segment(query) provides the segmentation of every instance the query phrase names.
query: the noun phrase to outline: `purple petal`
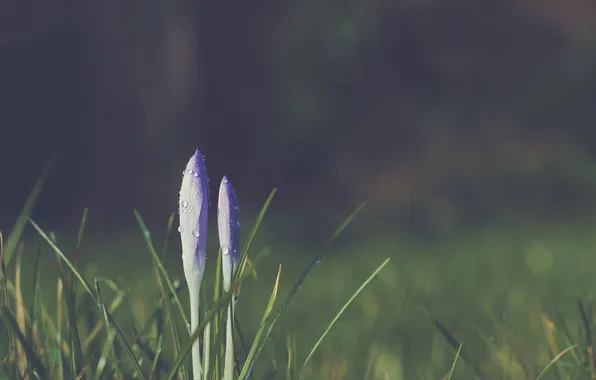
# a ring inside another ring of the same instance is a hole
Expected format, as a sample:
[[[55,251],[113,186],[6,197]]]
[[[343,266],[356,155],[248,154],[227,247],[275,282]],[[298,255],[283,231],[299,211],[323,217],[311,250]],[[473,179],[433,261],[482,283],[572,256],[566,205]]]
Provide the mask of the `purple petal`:
[[[183,175],[182,185],[180,190],[179,209],[180,224],[179,231],[181,235],[183,264],[185,275],[188,281],[198,273],[201,278],[204,270],[206,256],[208,211],[209,194],[207,176],[205,165],[203,161],[203,157],[198,148],[194,155],[190,158]]]

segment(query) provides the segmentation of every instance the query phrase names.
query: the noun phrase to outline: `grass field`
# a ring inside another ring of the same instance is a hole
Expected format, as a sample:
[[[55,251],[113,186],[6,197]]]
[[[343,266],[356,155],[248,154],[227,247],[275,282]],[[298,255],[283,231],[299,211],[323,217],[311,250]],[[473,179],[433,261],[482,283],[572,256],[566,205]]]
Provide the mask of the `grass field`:
[[[464,232],[446,241],[430,243],[414,243],[403,237],[378,238],[347,247],[330,248],[331,254],[316,266],[283,316],[265,355],[259,362],[260,374],[277,367],[284,369],[287,359],[286,342],[289,336],[296,339],[296,356],[302,360],[337,311],[369,274],[388,256],[393,260],[350,306],[327,336],[309,367],[310,378],[363,379],[371,363],[376,363],[377,375],[368,378],[410,379],[414,378],[433,379],[440,378],[449,372],[456,353],[428,315],[437,319],[458,339],[463,341],[469,363],[459,360],[453,378],[473,378],[472,364],[477,364],[493,378],[534,379],[557,353],[573,343],[579,347],[561,358],[558,365],[545,374],[545,378],[572,377],[564,364],[573,365],[575,355],[582,361],[586,338],[578,305],[578,299],[589,309],[596,283],[592,268],[596,268],[596,238],[590,226],[563,229],[548,227],[490,229]],[[128,290],[124,306],[113,314],[122,329],[145,322],[159,299],[159,291],[141,231],[129,231],[117,236],[85,239],[78,266],[88,279],[103,276],[113,279],[121,288]],[[275,279],[278,265],[283,265],[279,293],[285,295],[315,252],[304,251],[299,245],[261,238],[255,249],[270,248],[272,252],[257,269],[258,279],[249,278],[242,288],[237,308],[240,325],[248,342],[254,336]],[[24,300],[31,295],[33,258],[38,246],[43,246],[43,271],[41,281],[49,313],[54,316],[56,283],[59,271],[51,251],[38,242],[25,244],[22,277]],[[174,239],[165,264],[172,277],[183,281],[178,243]],[[215,260],[211,259],[206,270],[207,284],[213,284]],[[57,237],[59,245],[72,246],[74,239]],[[187,305],[185,290],[181,290],[181,300]],[[549,321],[553,321],[558,328],[549,328]],[[158,243],[162,239],[156,232],[154,239]],[[565,328],[569,330],[569,342],[565,336]]]
[[[414,241],[402,233],[351,240],[349,225],[334,245],[324,248],[326,255],[312,269],[274,328],[270,339],[261,340],[258,330],[272,321],[261,322],[281,265],[281,274],[272,311],[274,316],[309,263],[322,252],[316,248],[267,233],[275,222],[266,219],[248,254],[251,261],[260,252],[269,252],[253,273],[248,269],[236,303],[237,353],[240,368],[256,335],[263,349],[250,379],[472,379],[589,379],[596,373],[592,354],[593,304],[596,281],[595,226],[585,221],[578,225],[533,225],[517,223],[459,232],[435,241]],[[89,230],[76,250],[78,234],[76,229],[49,236],[89,283],[102,285],[101,298],[96,286],[86,292],[63,259],[58,266],[57,255],[40,235],[20,242],[2,277],[2,308],[0,351],[4,363],[1,378],[71,378],[80,372],[84,378],[163,378],[189,343],[188,334],[174,304],[162,297],[165,280],[180,284],[178,295],[184,309],[188,310],[188,294],[182,273],[179,237],[174,233],[166,234],[166,220],[162,229],[150,231],[151,240],[160,256],[165,242],[170,241],[161,261],[168,274],[157,275],[147,244],[149,232],[136,228],[100,237]],[[216,238],[212,236],[203,290],[203,301],[218,304]],[[370,282],[340,316],[303,370],[298,371],[308,353],[344,304],[387,257],[392,260]],[[220,346],[214,329],[213,378],[218,378]],[[99,298],[110,314],[102,315],[93,304]],[[23,345],[18,343],[18,330],[23,332]],[[33,233],[32,223],[20,224]],[[215,326],[224,319],[216,312]],[[46,368],[46,377],[42,376],[37,366]],[[49,234],[52,226],[38,226]],[[68,318],[76,321],[77,334]]]

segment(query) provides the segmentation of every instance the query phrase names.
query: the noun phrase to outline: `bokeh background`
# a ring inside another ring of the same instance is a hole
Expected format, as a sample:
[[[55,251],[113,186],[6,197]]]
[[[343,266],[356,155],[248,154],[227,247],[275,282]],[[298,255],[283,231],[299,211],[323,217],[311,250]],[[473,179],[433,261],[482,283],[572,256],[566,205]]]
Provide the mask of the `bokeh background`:
[[[294,254],[300,247],[322,242],[338,222],[362,201],[369,203],[343,247],[373,249],[393,258],[424,256],[410,265],[426,274],[408,280],[428,293],[437,278],[450,278],[466,289],[490,278],[504,287],[511,284],[509,262],[525,261],[536,274],[557,261],[546,239],[553,238],[560,255],[591,253],[591,232],[596,216],[596,3],[580,0],[503,0],[499,1],[389,0],[216,1],[106,0],[92,2],[8,0],[0,6],[0,231],[10,228],[38,174],[53,154],[59,158],[33,216],[49,229],[75,228],[84,207],[89,207],[90,229],[116,234],[135,226],[132,208],[137,208],[155,229],[164,227],[169,213],[174,212],[183,166],[197,147],[205,154],[213,195],[224,173],[232,179],[248,226],[272,187],[280,188],[264,235]],[[453,274],[439,274],[450,251],[457,258]],[[553,288],[542,279],[541,298]],[[576,242],[584,248],[570,249],[565,243]],[[513,304],[525,304],[516,292]],[[380,305],[393,302],[378,295]],[[457,273],[467,267],[471,278]],[[579,278],[571,268],[564,275]],[[338,279],[351,277],[348,269]]]
[[[385,230],[409,228],[432,235],[458,228],[521,215],[542,220],[585,217],[593,213],[595,183],[592,169],[596,147],[593,123],[596,112],[596,5],[583,1],[340,1],[266,1],[226,4],[214,1],[105,1],[88,4],[63,0],[46,4],[32,1],[4,2],[0,35],[0,107],[2,180],[2,223],[12,221],[39,171],[53,154],[60,162],[38,211],[41,216],[70,223],[77,219],[83,206],[91,207],[97,221],[130,221],[133,206],[157,221],[173,209],[182,165],[197,146],[205,153],[214,185],[224,173],[233,178],[245,205],[262,199],[273,186],[279,187],[284,213],[307,214],[312,222],[366,200]]]

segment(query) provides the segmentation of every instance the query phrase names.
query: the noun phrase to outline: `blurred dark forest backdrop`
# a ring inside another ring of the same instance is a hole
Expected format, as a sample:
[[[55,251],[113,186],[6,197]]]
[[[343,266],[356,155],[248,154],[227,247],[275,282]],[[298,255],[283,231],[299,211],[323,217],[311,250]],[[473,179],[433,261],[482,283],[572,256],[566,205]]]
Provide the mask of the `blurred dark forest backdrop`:
[[[59,159],[36,210],[36,217],[54,225],[75,223],[86,205],[93,221],[111,226],[133,224],[132,207],[136,207],[151,221],[165,223],[168,213],[175,210],[182,168],[197,146],[206,155],[214,200],[221,175],[228,174],[237,189],[243,210],[256,210],[274,185],[280,188],[274,214],[308,230],[325,226],[324,234],[362,200],[370,201],[365,228],[385,232],[408,230],[421,236],[436,236],[459,229],[513,220],[573,223],[596,216],[596,2],[583,0],[502,0],[498,1],[392,0],[262,0],[226,2],[210,0],[106,0],[86,2],[70,0],[6,0],[0,6],[0,231],[9,229],[33,183],[52,154]]]

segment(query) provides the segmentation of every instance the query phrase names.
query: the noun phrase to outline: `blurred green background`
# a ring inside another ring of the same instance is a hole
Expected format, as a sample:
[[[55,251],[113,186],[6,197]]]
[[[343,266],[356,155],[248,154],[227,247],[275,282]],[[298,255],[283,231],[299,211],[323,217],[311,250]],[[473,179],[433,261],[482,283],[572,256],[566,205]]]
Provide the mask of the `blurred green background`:
[[[232,180],[238,194],[244,226],[249,227],[270,189],[280,188],[257,247],[272,246],[273,253],[262,271],[266,290],[279,262],[289,269],[283,283],[288,286],[314,247],[322,243],[344,216],[364,200],[369,204],[312,279],[283,327],[305,337],[306,346],[345,299],[385,256],[394,261],[339,325],[322,353],[340,374],[344,364],[363,366],[372,347],[385,355],[411,376],[436,376],[419,368],[448,369],[452,353],[420,312],[420,306],[443,318],[463,337],[495,329],[488,308],[527,334],[507,360],[547,363],[540,313],[573,304],[575,297],[592,297],[596,198],[596,4],[579,0],[428,1],[330,0],[223,2],[216,1],[106,0],[89,3],[65,0],[49,3],[9,0],[0,7],[0,230],[9,230],[40,170],[53,154],[59,160],[33,215],[42,227],[72,236],[84,207],[89,207],[89,239],[81,259],[102,274],[122,276],[124,283],[139,289],[138,301],[152,293],[144,287],[151,268],[131,211],[137,207],[155,233],[165,230],[168,214],[175,211],[183,166],[197,146],[205,154],[214,205],[217,184],[224,173]],[[247,318],[256,321],[262,308],[245,305]],[[169,268],[179,272],[179,256],[173,251]],[[256,302],[265,303],[265,289]]]

